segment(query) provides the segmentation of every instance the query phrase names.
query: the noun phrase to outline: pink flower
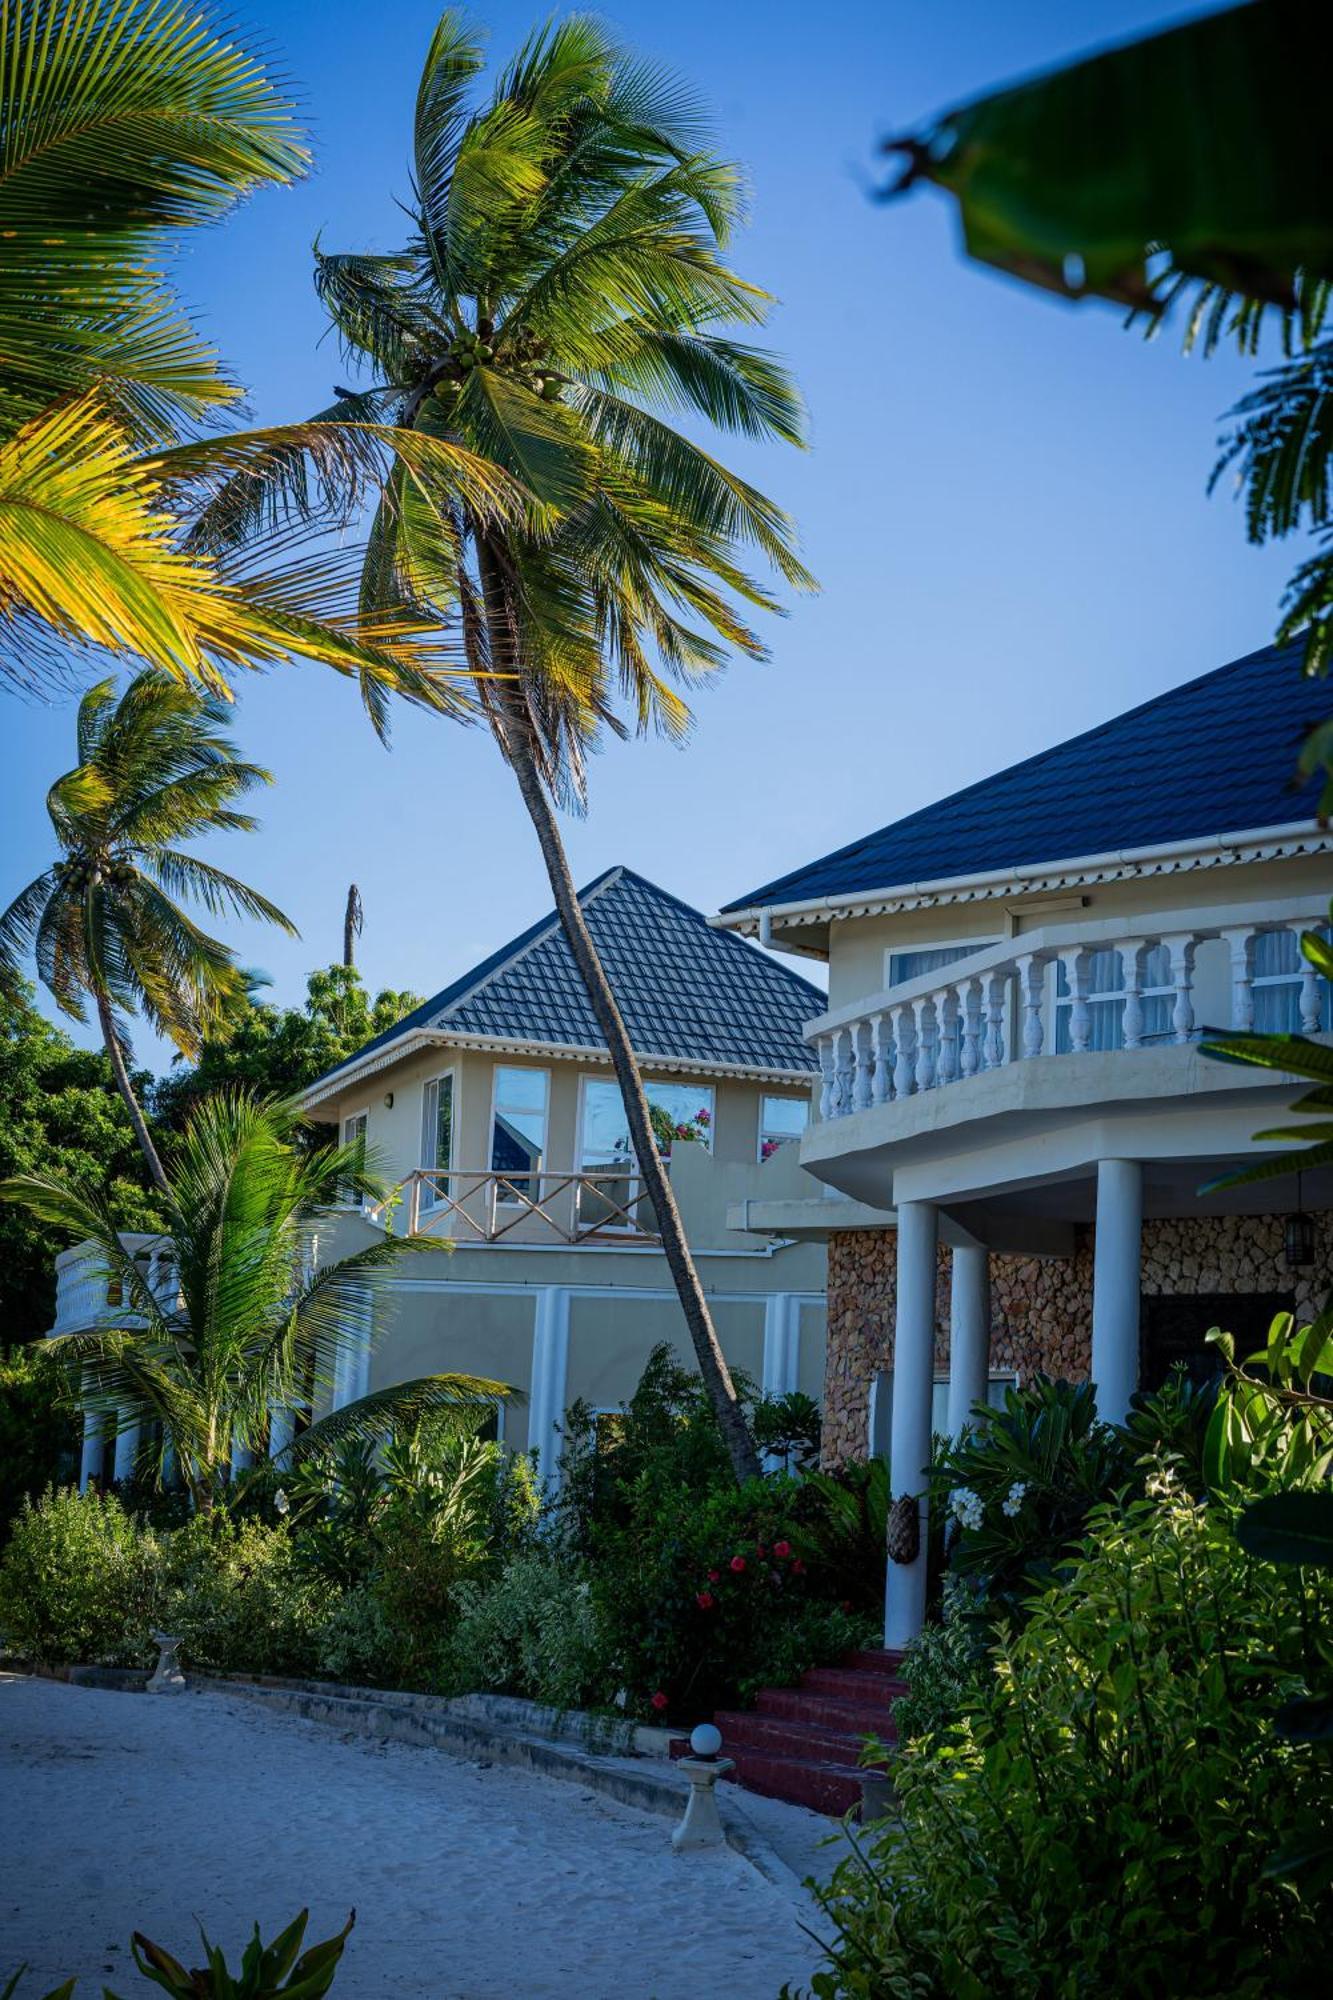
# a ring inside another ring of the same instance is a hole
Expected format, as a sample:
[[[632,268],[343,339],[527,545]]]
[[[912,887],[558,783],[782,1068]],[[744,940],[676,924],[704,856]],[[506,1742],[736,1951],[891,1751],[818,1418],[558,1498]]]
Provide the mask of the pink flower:
[[[747,1567],[745,1557],[738,1555],[734,1555],[730,1560],[729,1566],[732,1571],[738,1574],[744,1572]]]
[[[705,1108],[701,1108],[696,1115],[696,1123],[707,1128],[711,1123],[711,1113]]]
[[[696,1594],[696,1602],[700,1609],[707,1611],[714,1607],[715,1599],[710,1591],[704,1590]]]
[[[784,1539],[775,1543],[773,1550],[774,1556],[779,1559],[786,1559],[791,1553],[791,1544]]]
[[[668,1696],[661,1689],[651,1696],[651,1705],[654,1710],[660,1712],[668,1707]]]
[[[710,1569],[708,1572],[708,1581],[714,1583],[720,1581],[720,1571],[716,1569]]]

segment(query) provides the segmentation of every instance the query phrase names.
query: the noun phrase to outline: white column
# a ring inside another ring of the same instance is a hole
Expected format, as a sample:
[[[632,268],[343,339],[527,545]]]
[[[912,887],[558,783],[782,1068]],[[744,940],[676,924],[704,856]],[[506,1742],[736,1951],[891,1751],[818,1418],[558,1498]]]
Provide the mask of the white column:
[[[926,1471],[930,1457],[938,1214],[933,1203],[905,1202],[897,1207],[897,1277],[890,1461],[892,1496],[919,1495],[920,1549],[913,1564],[887,1564],[885,1616],[885,1646],[903,1648],[917,1636],[924,1621],[927,1577]]]
[[[291,1442],[294,1434],[294,1416],[291,1410],[274,1406],[270,1406],[268,1457],[277,1460]]]
[[[766,1396],[780,1398],[795,1390],[798,1383],[801,1298],[796,1294],[782,1292],[769,1295],[765,1301],[761,1380],[762,1393]],[[785,1469],[785,1461],[780,1455],[765,1454],[765,1470],[778,1471]]]
[[[1098,1163],[1094,1268],[1092,1347],[1092,1372],[1098,1415],[1107,1422],[1122,1422],[1138,1382],[1142,1203],[1142,1167],[1137,1161],[1110,1159]]]
[[[569,1293],[565,1287],[542,1287],[536,1295],[529,1405],[529,1449],[537,1449],[539,1477],[547,1490],[554,1490],[559,1484],[559,1461],[562,1448],[560,1428],[566,1406],[566,1385],[569,1338]]]
[[[370,1291],[359,1289],[348,1311],[351,1324],[349,1337],[341,1344],[335,1357],[332,1408],[337,1410],[365,1395],[369,1387],[370,1354],[373,1325],[373,1304]]]
[[[950,1326],[950,1385],[948,1419],[950,1435],[956,1439],[969,1424],[972,1405],[986,1402],[989,1372],[990,1316],[988,1254],[983,1246],[958,1246],[952,1252]]]
[[[103,1448],[103,1420],[100,1412],[85,1411],[83,1421],[83,1436],[79,1483],[80,1492],[86,1491],[91,1480],[100,1477]]]
[[[113,1477],[116,1483],[126,1482],[133,1476],[139,1453],[141,1431],[138,1422],[127,1426],[118,1422],[115,1446]]]

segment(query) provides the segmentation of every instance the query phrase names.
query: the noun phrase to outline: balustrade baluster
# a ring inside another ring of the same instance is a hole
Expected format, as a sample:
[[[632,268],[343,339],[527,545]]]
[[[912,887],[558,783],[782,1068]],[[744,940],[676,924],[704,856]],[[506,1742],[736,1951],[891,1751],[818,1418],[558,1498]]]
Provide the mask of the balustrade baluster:
[[[854,1107],[855,1046],[853,1033],[850,1029],[842,1028],[835,1033],[835,1058],[836,1086],[834,1115],[839,1117],[849,1115]]]
[[[988,1071],[1003,1066],[1006,1058],[1004,1027],[1006,996],[1006,977],[1001,971],[992,974],[986,984],[985,995],[986,1022],[983,1049],[984,1066]]]
[[[974,977],[958,987],[962,1027],[960,1055],[960,1071],[965,1078],[977,1073],[981,1063],[982,985],[980,978]]]
[[[1042,1053],[1044,1041],[1043,1013],[1045,981],[1045,961],[1037,954],[1023,954],[1016,960],[1024,1013],[1022,1038],[1024,1059],[1034,1059]]]
[[[1222,933],[1229,947],[1232,989],[1231,1028],[1243,1032],[1250,1032],[1254,1026],[1255,1013],[1253,979],[1254,975],[1254,929],[1231,929]]]
[[[936,1059],[938,1035],[938,1026],[935,1006],[932,999],[926,998],[912,1003],[916,1033],[915,1083],[917,1091],[926,1091],[934,1086],[936,1078]]]
[[[1194,1022],[1192,991],[1196,941],[1191,934],[1174,934],[1161,939],[1169,954],[1171,980],[1174,991],[1172,1014],[1173,1038],[1177,1044],[1188,1043],[1192,1037]]]
[[[833,1041],[831,1036],[822,1035],[817,1038],[816,1048],[821,1078],[819,1105],[819,1121],[826,1121],[833,1116],[832,1104],[835,1085],[835,1072],[833,1058]]]
[[[915,1089],[915,1050],[916,1034],[914,1009],[907,1003],[894,1008],[895,1067],[893,1077],[895,1101],[910,1096]]]
[[[892,1039],[887,1016],[881,1012],[872,1017],[873,1057],[871,1084],[871,1102],[876,1105],[886,1102],[892,1097]]]
[[[1070,1052],[1086,1052],[1090,1046],[1091,1034],[1091,1013],[1089,1003],[1089,985],[1091,956],[1086,947],[1080,946],[1061,952],[1060,957],[1070,998],[1069,1014]]]
[[[942,1086],[957,1079],[959,1072],[959,1010],[957,989],[951,987],[942,995],[938,1008],[939,1029],[938,1046],[937,1082]]]
[[[854,1053],[853,1108],[859,1110],[869,1108],[873,1100],[873,1084],[874,1054],[871,1025],[868,1020],[857,1024],[852,1031]]]
[[[1142,1047],[1144,1019],[1142,1000],[1143,956],[1146,946],[1142,940],[1126,940],[1119,947],[1125,996],[1122,1027],[1123,1048],[1130,1050]]]
[[[1302,1033],[1312,1035],[1320,1032],[1322,1011],[1322,987],[1320,977],[1313,965],[1303,955],[1299,1005]]]

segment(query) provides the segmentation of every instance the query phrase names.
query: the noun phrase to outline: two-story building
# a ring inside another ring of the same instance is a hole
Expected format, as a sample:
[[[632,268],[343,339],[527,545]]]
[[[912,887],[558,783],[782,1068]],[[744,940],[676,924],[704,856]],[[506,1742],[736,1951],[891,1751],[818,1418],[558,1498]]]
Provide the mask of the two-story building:
[[[439,1245],[407,1261],[366,1325],[360,1355],[339,1362],[334,1403],[428,1372],[466,1371],[506,1381],[522,1393],[500,1411],[501,1436],[516,1450],[537,1446],[548,1474],[558,1468],[560,1419],[575,1399],[610,1410],[631,1394],[654,1345],[667,1341],[692,1365],[692,1351],[630,1143],[622,1098],[565,937],[553,912],[308,1087],[306,1113],[362,1144],[394,1192],[386,1205],[330,1212],[319,1231],[319,1256],[341,1257],[389,1228]],[[745,1204],[811,1193],[795,1144],[810,1115],[817,1062],[804,1026],[826,1004],[823,992],[777,959],[711,927],[700,913],[626,868],[612,867],[580,895],[642,1068],[662,1149],[727,1360],[765,1392],[822,1394],[826,1259],[822,1243],[745,1228]],[[56,1333],[101,1315],[82,1251],[60,1257]],[[135,1436],[123,1430],[115,1442],[87,1437],[84,1476],[128,1477]],[[170,1246],[144,1240],[143,1253],[169,1266]]]
[[[727,908],[718,924],[829,964],[829,1001],[807,1032],[820,1064],[819,1105],[800,1147],[801,1164],[841,1201],[751,1206],[749,1224],[827,1241],[829,1258],[825,1441],[833,1461],[889,1448],[895,1492],[921,1494],[932,1429],[955,1431],[992,1382],[1041,1371],[1094,1381],[1101,1413],[1118,1420],[1139,1384],[1156,1384],[1173,1361],[1208,1368],[1207,1329],[1220,1323],[1256,1345],[1274,1310],[1311,1311],[1324,1296],[1333,1248],[1333,1178],[1327,1171],[1203,1196],[1201,1187],[1233,1165],[1281,1152],[1252,1135],[1276,1123],[1297,1091],[1266,1074],[1209,1061],[1198,1048],[1204,1026],[1327,1032],[1331,997],[1299,952],[1300,931],[1328,922],[1333,834],[1316,819],[1318,785],[1296,779],[1301,742],[1329,707],[1291,648],[1252,654],[773,881]],[[924,1557],[889,1570],[885,1643],[900,1646],[920,1628],[925,1594]]]

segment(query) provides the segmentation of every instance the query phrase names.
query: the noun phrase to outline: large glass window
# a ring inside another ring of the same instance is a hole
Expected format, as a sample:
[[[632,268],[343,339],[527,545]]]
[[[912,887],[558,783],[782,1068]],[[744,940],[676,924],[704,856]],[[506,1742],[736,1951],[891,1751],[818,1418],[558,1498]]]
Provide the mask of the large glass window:
[[[810,1102],[808,1097],[795,1098],[765,1094],[761,1096],[758,1157],[761,1162],[766,1161],[782,1144],[799,1139],[809,1122]]]
[[[580,1221],[586,1226],[604,1211],[608,1226],[656,1228],[655,1220],[640,1193],[637,1164],[630,1139],[628,1120],[618,1084],[612,1079],[589,1078],[584,1081],[580,1139],[580,1172],[592,1180],[580,1193]],[[711,1152],[714,1098],[710,1086],[648,1081],[645,1088],[659,1153],[668,1158],[677,1143],[701,1143]]]
[[[1253,942],[1253,996],[1255,1029],[1266,1032],[1296,1033],[1301,1031],[1300,998],[1306,962],[1301,952],[1298,934],[1294,930],[1284,929],[1258,933]],[[1321,1025],[1326,1030],[1333,1024],[1328,983],[1321,980]],[[1325,928],[1319,933],[1327,938],[1330,932]]]
[[[905,951],[894,951],[886,954],[886,988],[893,988],[940,969],[950,966],[989,948],[996,939],[978,939],[964,943]]]
[[[432,1170],[432,1178],[422,1184],[421,1202],[423,1208],[432,1208],[446,1198],[448,1192],[447,1173],[453,1163],[454,1078],[452,1072],[426,1082],[423,1094],[423,1123],[421,1161],[423,1169]]]
[[[492,1130],[490,1171],[503,1177],[496,1185],[496,1200],[512,1203],[540,1199],[539,1175],[545,1154],[549,1093],[549,1071],[501,1065],[494,1071]]]

